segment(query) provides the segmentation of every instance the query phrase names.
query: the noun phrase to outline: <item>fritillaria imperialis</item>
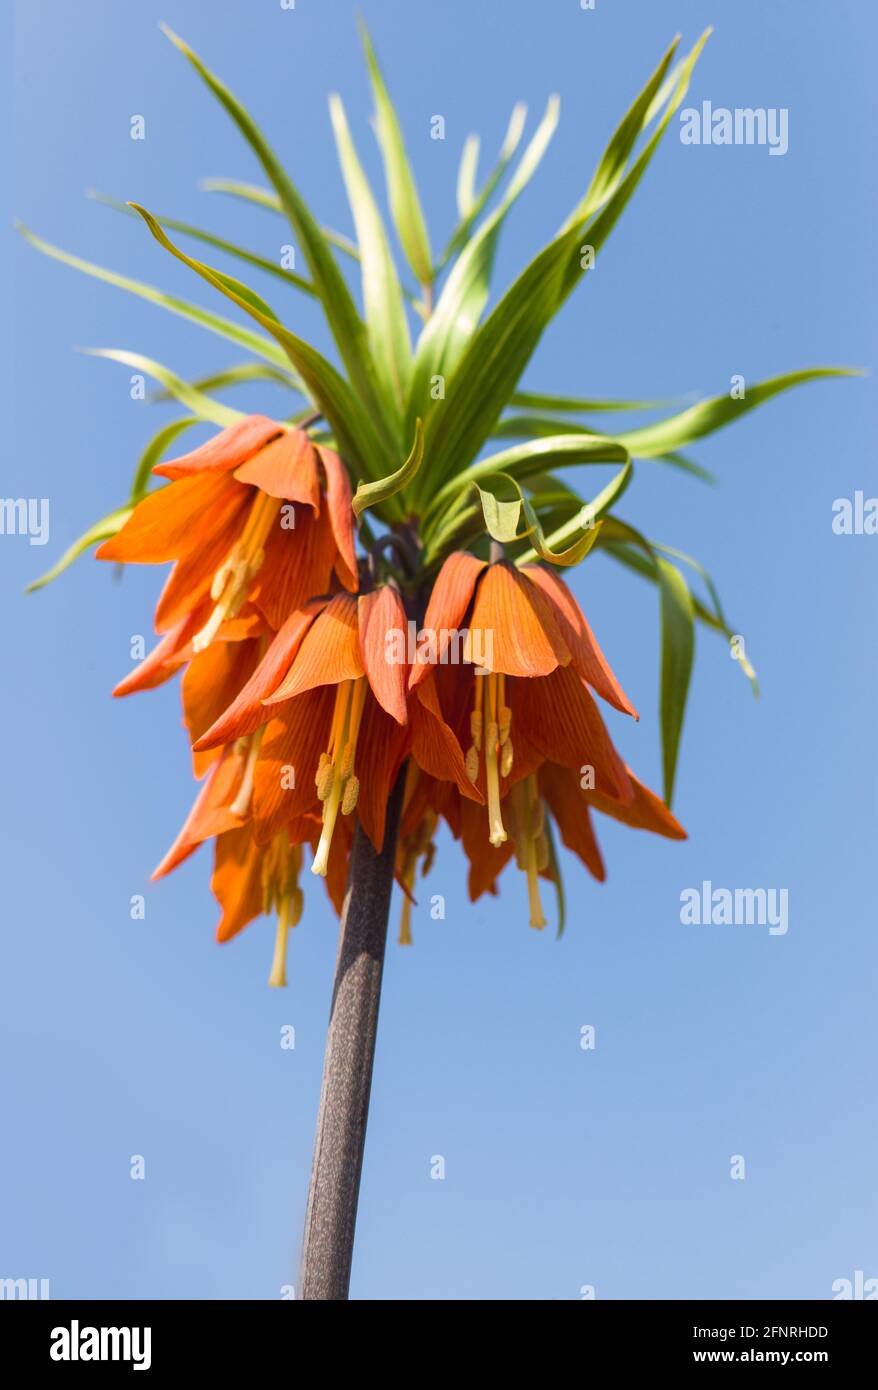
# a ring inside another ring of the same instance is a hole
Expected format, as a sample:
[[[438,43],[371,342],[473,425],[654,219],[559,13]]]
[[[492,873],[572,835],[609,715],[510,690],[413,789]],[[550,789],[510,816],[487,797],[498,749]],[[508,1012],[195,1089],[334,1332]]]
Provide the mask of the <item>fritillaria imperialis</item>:
[[[210,187],[285,217],[307,266],[308,278],[199,227],[117,203],[236,312],[230,319],[73,256],[25,232],[41,251],[196,322],[246,351],[249,360],[195,383],[132,351],[99,353],[150,376],[186,412],[163,426],[143,451],[127,501],[93,526],[39,585],[95,543],[99,560],[172,565],[155,610],[156,647],[114,693],[141,692],[179,675],[198,791],[191,812],[155,875],[162,876],[211,840],[221,942],[269,912],[278,922],[269,983],[285,984],[287,941],[320,877],[344,927],[357,912],[376,917],[378,976],[351,988],[373,993],[342,1062],[330,1031],[321,1125],[331,1124],[338,1079],[358,1075],[359,1111],[335,1135],[349,1187],[327,1218],[329,1181],[316,1160],[308,1229],[344,1247],[331,1275],[306,1281],[305,1297],[345,1297],[390,879],[401,887],[400,942],[409,943],[419,874],[430,872],[440,822],[460,841],[469,865],[469,897],[495,892],[511,859],[526,879],[531,927],[563,926],[560,843],[575,853],[599,881],[605,876],[592,813],[675,840],[684,836],[670,803],[698,622],[732,639],[714,588],[697,562],[642,535],[619,510],[639,459],[704,474],[679,451],[789,387],[841,369],[803,369],[705,401],[637,428],[601,429],[595,420],[657,406],[656,401],[573,399],[521,388],[521,379],[552,317],[593,269],[684,97],[706,35],[682,58],[673,42],[611,136],[589,185],[553,237],[489,307],[492,265],[503,225],[540,163],[559,118],[554,97],[522,151],[526,111],[515,107],[498,162],[477,188],[478,141],[470,136],[461,159],[456,223],[440,255],[433,251],[396,115],[364,30],[390,214],[403,262],[397,265],[382,212],[361,165],[340,97],[330,99],[330,113],[355,231],[353,241],[322,227],[245,108],[181,39],[167,34],[227,112],[262,167],[265,185],[212,179]],[[600,552],[658,587],[662,630],[660,706],[664,778],[663,798],[642,784],[614,748],[600,706],[637,718],[613,666],[562,574]],[[333,363],[295,331],[295,299],[283,315],[233,275],[180,248],[174,233],[320,303],[337,352]],[[291,404],[283,418],[241,413],[224,402],[225,392],[243,382],[285,387]],[[213,431],[191,451],[170,459],[180,435],[202,424]],[[608,470],[597,489],[578,490],[595,466]],[[342,943],[335,1005],[348,966]],[[689,586],[692,571],[705,582],[701,598]],[[559,475],[576,467],[576,488]]]

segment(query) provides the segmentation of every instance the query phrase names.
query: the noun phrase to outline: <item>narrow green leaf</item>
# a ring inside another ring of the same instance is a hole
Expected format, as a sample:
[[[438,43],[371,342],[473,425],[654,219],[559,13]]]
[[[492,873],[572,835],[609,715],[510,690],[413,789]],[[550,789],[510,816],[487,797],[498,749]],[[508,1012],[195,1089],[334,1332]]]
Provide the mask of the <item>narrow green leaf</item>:
[[[547,547],[555,548],[569,542],[576,544],[583,536],[592,541],[596,538],[592,533],[596,531],[598,522],[623,494],[630,482],[634,470],[629,459],[592,501],[579,508],[570,519],[550,533],[546,540]],[[516,564],[534,563],[539,556],[535,548],[517,557]],[[589,543],[584,553],[591,547]]]
[[[615,441],[573,433],[529,441],[489,456],[459,473],[432,498],[425,512],[425,532],[429,534],[432,520],[452,499],[463,495],[469,484],[486,475],[499,472],[521,479],[535,472],[544,472],[547,468],[614,462],[626,462],[629,457],[626,449]]]
[[[317,293],[309,281],[269,259],[191,224],[161,215],[157,215],[162,225],[207,244],[269,274],[313,297]],[[88,197],[106,206],[134,217],[129,205],[92,190]]]
[[[347,286],[321,230],[298,191],[250,115],[235,97],[184,41],[163,24],[163,31],[184,55],[227,111],[260,162],[302,247],[310,269],[311,277],[352,384],[366,405],[374,406],[374,418],[383,423],[384,416],[365,330]]]
[[[85,551],[91,547],[116,534],[131,514],[133,507],[127,506],[112,512],[94,524],[68,548],[53,567],[26,587],[25,593],[34,592],[47,585],[62,573]]]
[[[556,550],[546,541],[541,524],[531,500],[523,492],[516,480],[506,473],[496,473],[474,484],[478,493],[487,532],[495,540],[507,545],[531,536],[534,555],[544,562],[559,566],[572,566],[579,563],[593,546],[600,527],[592,522],[583,528],[571,545],[560,551]]]
[[[348,462],[374,477],[380,469],[383,451],[377,438],[369,415],[350,387],[326,359],[306,342],[263,313],[252,300],[245,299],[235,290],[227,277],[219,276],[212,268],[183,252],[170,241],[154,217],[140,205],[132,203],[159,244],[247,312],[277,340],[302,378],[311,396],[332,426]]]
[[[162,460],[170,447],[182,433],[194,425],[202,422],[199,416],[188,416],[169,422],[160,429],[146,447],[139,460],[132,482],[130,501],[133,505],[145,495],[151,481],[153,467]]]
[[[294,384],[291,368],[278,369],[268,364],[246,362],[207,375],[191,383],[192,388],[201,392],[221,391],[233,386],[259,381],[273,382],[286,388],[298,391]],[[154,392],[151,400],[158,401],[172,398],[172,392],[165,390]]]
[[[365,23],[361,19],[360,29],[376,106],[376,132],[384,163],[389,203],[399,240],[413,273],[422,286],[429,286],[433,279],[432,257],[427,230],[411,168],[406,154],[399,122],[381,73]]]
[[[624,412],[656,409],[667,407],[675,402],[666,400],[644,400],[581,398],[523,391],[513,393],[510,399],[510,405],[526,410],[553,411],[560,414],[573,413]]]
[[[390,499],[400,492],[415,475],[420,467],[423,457],[423,432],[420,419],[416,422],[414,442],[408,457],[398,470],[385,478],[372,482],[359,484],[352,500],[352,509],[358,518],[367,508],[376,506]]]
[[[520,142],[523,133],[527,111],[526,103],[518,103],[513,109],[499,158],[480,192],[476,194],[474,188],[467,190],[471,195],[468,210],[461,218],[437,264],[437,270],[442,269],[467,241],[473,226],[501,180]],[[465,160],[473,160],[472,177],[476,176],[474,163],[478,150],[478,137],[474,135],[469,137],[464,149],[459,178],[469,178],[469,171],[465,166]],[[468,152],[469,142],[474,142],[475,154]],[[460,181],[457,189],[460,195]]]
[[[664,794],[666,803],[671,806],[675,779],[679,747],[694,657],[694,614],[691,593],[678,569],[660,555],[656,559],[661,598],[662,648],[660,712],[664,776]]]
[[[723,427],[781,392],[804,383],[824,378],[863,375],[856,369],[819,367],[786,373],[747,387],[744,399],[733,399],[729,394],[711,398],[665,420],[616,436],[630,451],[633,456],[644,458],[670,454],[682,447]]]
[[[339,97],[331,96],[330,111],[344,179],[361,249],[363,291],[370,346],[398,434],[401,428],[402,413],[407,398],[411,368],[411,345],[402,292],[380,214],[351,137],[343,105]]]
[[[104,282],[115,286],[168,310],[237,344],[274,365],[290,370],[287,356],[272,340],[179,298],[165,293],[157,288],[121,275],[66,252],[37,236],[19,222],[17,228],[28,242],[45,255]]]
[[[459,218],[464,221],[471,216],[476,205],[476,177],[480,145],[479,135],[471,134],[465,140],[458,172],[456,193]]]
[[[280,199],[277,194],[268,189],[245,182],[218,177],[203,179],[199,185],[202,191],[223,193],[262,207],[270,211],[283,215],[284,210]],[[320,229],[327,241],[352,259],[359,261],[360,255],[358,248],[349,238],[322,224]]]
[[[168,368],[148,357],[124,349],[82,349],[88,355],[115,361],[147,375],[160,382],[169,394],[192,411],[195,416],[224,428],[244,418],[243,413],[223,405],[184,381]]]
[[[558,924],[556,932],[556,939],[560,939],[564,932],[566,921],[566,904],[561,867],[550,816],[546,813],[544,819],[544,827],[548,848],[548,867],[552,883],[555,889],[558,914]]]
[[[416,350],[409,406],[409,419],[417,414],[425,417],[425,430],[429,436],[431,416],[445,415],[446,402],[432,399],[431,382],[436,375],[451,376],[472,339],[488,298],[491,274],[498,241],[506,217],[537,168],[556,129],[560,109],[558,99],[551,97],[544,116],[521,158],[500,203],[466,244],[448,276],[437,304],[422,333]]]
[[[697,44],[687,59],[670,101],[646,147],[613,192],[597,217],[584,227],[577,222],[565,228],[525,269],[481,326],[472,335],[448,385],[442,410],[432,412],[425,424],[427,463],[426,476],[440,481],[477,455],[506,405],[545,328],[589,266],[580,253],[584,238],[595,251],[599,250],[631,196],[656,149],[674,110],[682,100],[702,43]],[[651,93],[662,74],[661,66],[646,87]]]

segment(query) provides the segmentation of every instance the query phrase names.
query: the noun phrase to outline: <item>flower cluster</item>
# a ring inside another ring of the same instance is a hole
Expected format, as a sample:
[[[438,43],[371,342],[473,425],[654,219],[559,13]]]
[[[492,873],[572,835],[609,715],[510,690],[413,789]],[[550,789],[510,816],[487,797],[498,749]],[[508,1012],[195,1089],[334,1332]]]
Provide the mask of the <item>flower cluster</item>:
[[[208,840],[214,841],[213,890],[222,911],[217,938],[227,941],[261,913],[277,912],[277,939],[270,984],[284,985],[287,932],[301,918],[303,846],[311,847],[311,872],[323,877],[334,909],[341,913],[354,828],[358,824],[378,851],[384,842],[387,805],[397,777],[406,779],[396,865],[405,898],[401,941],[410,941],[410,906],[418,863],[431,867],[438,821],[445,820],[469,858],[469,897],[497,891],[497,878],[512,857],[527,878],[531,926],[545,926],[538,880],[559,880],[551,824],[597,879],[605,875],[590,812],[678,839],[684,833],[664,804],[633,776],[614,747],[591,692],[626,714],[635,714],[567,586],[549,568],[452,551],[425,595],[424,627],[441,633],[437,645],[410,658],[405,639],[413,602],[374,554],[357,560],[350,482],[341,459],[302,430],[250,415],[185,456],[154,467],[170,483],[141,499],[122,528],[98,549],[97,558],[128,563],[173,563],[155,613],[158,646],[113,692],[120,695],[157,686],[182,670],[182,702],[200,791],[180,833],[153,876],[161,878]],[[460,664],[448,661],[449,634],[466,629],[467,639]],[[469,649],[491,655],[475,666]]]

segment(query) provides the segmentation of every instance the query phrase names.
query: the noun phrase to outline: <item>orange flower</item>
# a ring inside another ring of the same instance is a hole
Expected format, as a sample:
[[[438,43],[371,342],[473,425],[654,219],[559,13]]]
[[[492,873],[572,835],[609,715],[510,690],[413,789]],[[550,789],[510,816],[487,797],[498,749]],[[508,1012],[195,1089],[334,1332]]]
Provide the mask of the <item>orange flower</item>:
[[[333,450],[314,444],[303,430],[289,428],[255,414],[226,429],[193,452],[156,466],[153,472],[171,480],[170,485],[144,497],[120,531],[97,549],[98,558],[129,563],[175,562],[156,609],[155,626],[164,639],[139,668],[117,687],[117,695],[159,684],[218,637],[233,640],[258,632],[275,632],[295,608],[329,589],[333,577],[350,592],[358,587],[350,488],[345,468]]]
[[[535,772],[547,759],[571,770],[590,765],[604,794],[625,804],[635,795],[626,770],[606,730],[589,687],[620,710],[636,716],[571,594],[560,578],[536,565],[519,569],[504,561],[488,564],[462,552],[447,559],[434,585],[424,620],[424,630],[434,635],[434,667],[415,661],[410,678],[411,689],[434,685],[439,707],[464,746],[469,745],[465,766],[471,782],[488,803],[488,840],[495,849],[508,840],[500,805],[512,787]],[[463,668],[444,664],[453,634],[462,630],[468,615]]]

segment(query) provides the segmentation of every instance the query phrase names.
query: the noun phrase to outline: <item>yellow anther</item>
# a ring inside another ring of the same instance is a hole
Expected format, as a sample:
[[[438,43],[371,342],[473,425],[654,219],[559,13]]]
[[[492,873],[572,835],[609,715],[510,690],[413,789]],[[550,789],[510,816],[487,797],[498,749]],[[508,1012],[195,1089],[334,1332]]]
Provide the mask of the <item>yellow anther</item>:
[[[471,713],[470,718],[470,725],[471,735],[474,747],[477,751],[481,749],[483,725],[483,718],[481,710],[474,709]]]
[[[356,807],[359,794],[359,780],[356,775],[351,774],[348,778],[344,785],[344,789],[341,804],[341,813],[344,815],[350,815]]]
[[[510,775],[513,764],[513,746],[511,740],[508,739],[501,744],[500,763],[500,768],[501,776],[506,777]]]
[[[471,746],[467,752],[465,760],[465,769],[470,780],[474,785],[477,781],[479,772],[479,752],[475,746]]]

